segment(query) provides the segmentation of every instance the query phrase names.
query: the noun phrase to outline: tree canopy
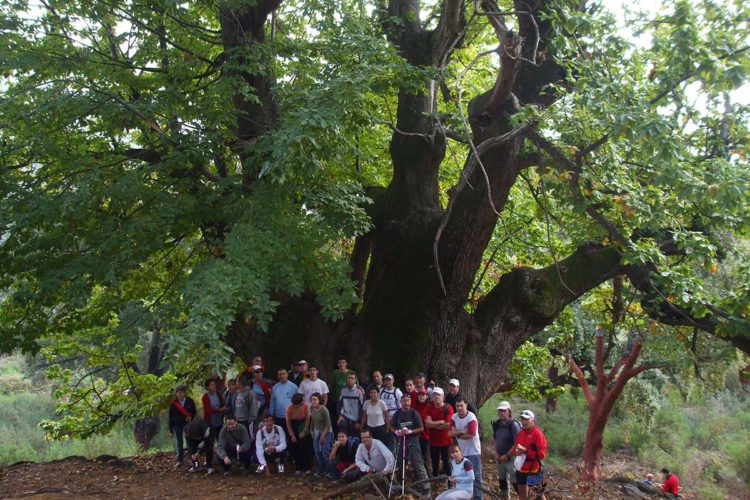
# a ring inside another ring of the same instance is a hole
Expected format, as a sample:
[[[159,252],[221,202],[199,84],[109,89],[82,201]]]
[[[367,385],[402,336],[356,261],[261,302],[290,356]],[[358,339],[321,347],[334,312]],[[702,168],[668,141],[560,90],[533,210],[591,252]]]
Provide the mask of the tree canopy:
[[[744,2],[668,1],[657,14],[630,13],[629,24],[638,43],[618,32],[616,19],[598,3],[567,0],[487,1],[148,0],[12,1],[0,5],[0,262],[0,349],[40,350],[54,362],[66,416],[50,429],[61,434],[104,429],[121,417],[149,415],[178,379],[194,379],[262,351],[278,364],[307,353],[325,362],[342,350],[367,367],[392,363],[399,375],[424,366],[439,380],[458,374],[471,397],[483,402],[505,377],[516,349],[556,320],[567,305],[619,276],[632,313],[665,324],[700,330],[750,353],[750,263],[747,250],[750,174],[747,161],[748,105],[736,99],[750,71],[749,8]],[[64,362],[84,358],[91,370],[73,372]]]

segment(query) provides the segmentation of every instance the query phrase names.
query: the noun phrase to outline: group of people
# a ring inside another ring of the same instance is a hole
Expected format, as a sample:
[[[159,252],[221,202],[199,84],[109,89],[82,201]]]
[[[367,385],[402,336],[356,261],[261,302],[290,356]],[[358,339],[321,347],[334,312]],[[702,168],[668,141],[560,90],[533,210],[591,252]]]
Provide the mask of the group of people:
[[[218,461],[227,475],[237,463],[247,475],[255,461],[258,474],[283,473],[290,457],[297,475],[312,473],[314,459],[317,476],[351,482],[369,473],[390,474],[392,479],[409,464],[425,493],[430,493],[430,477],[445,475],[450,488],[439,495],[439,499],[483,498],[480,430],[476,410],[460,392],[460,382],[455,378],[448,381],[448,390],[428,384],[426,374],[419,372],[404,382],[403,389],[396,387],[394,375],[376,370],[372,372],[369,386],[365,390],[343,356],[339,359],[328,384],[319,378],[318,368],[301,359],[290,370],[278,369],[276,381],[268,380],[262,358],[256,357],[246,371],[226,384],[226,390],[220,392],[218,379],[207,379],[202,400],[202,417],[198,416],[195,402],[188,397],[184,386],[178,386],[169,411],[169,427],[176,440],[176,467],[183,467],[186,439],[190,463],[189,472],[201,471],[200,459],[204,456],[207,475],[215,474],[214,463]],[[497,406],[498,420],[491,424],[500,473],[500,488],[504,498],[509,498],[509,487],[515,488],[522,500],[526,499],[528,488],[542,483],[541,462],[546,456],[546,439],[534,422],[534,414],[528,409],[520,413],[520,421],[513,419],[510,404],[504,400]]]
[[[650,473],[647,474],[644,483],[650,486],[659,487],[662,493],[669,493],[676,496],[679,495],[679,477],[675,474],[665,467],[661,471],[663,478],[662,484],[654,483],[654,475]]]

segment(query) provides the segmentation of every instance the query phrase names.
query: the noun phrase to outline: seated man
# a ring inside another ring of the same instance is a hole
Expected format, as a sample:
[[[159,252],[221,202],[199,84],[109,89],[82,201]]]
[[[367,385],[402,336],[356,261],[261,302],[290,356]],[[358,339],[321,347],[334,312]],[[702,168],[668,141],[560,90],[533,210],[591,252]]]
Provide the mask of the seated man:
[[[278,473],[284,473],[284,462],[288,455],[286,437],[283,429],[274,423],[274,416],[271,414],[265,414],[263,420],[263,425],[258,431],[256,435],[256,455],[260,465],[255,472],[270,474],[270,471],[267,466],[268,461],[272,461],[276,463]]]
[[[232,414],[228,414],[226,418],[226,424],[220,431],[216,446],[216,453],[222,464],[225,471],[224,476],[228,475],[231,469],[232,459],[242,463],[243,469],[243,473],[247,476],[251,460],[252,442],[247,428],[243,425],[238,425],[236,417]]]
[[[358,447],[355,458],[355,466],[348,469],[344,476],[345,482],[352,482],[368,473],[389,473],[393,471],[395,466],[395,459],[393,453],[380,441],[372,437],[372,433],[370,429],[366,428],[361,432],[361,438],[362,442]]]
[[[344,475],[346,471],[353,469],[357,465],[355,464],[356,454],[360,441],[358,437],[349,437],[344,429],[338,431],[337,438],[332,447],[329,455],[330,473],[334,479],[338,479]]]
[[[184,430],[192,465],[188,472],[193,473],[197,472],[200,468],[199,461],[200,455],[204,454],[206,458],[207,475],[211,475],[215,472],[213,466],[213,455],[214,441],[209,424],[198,415],[188,423]]]

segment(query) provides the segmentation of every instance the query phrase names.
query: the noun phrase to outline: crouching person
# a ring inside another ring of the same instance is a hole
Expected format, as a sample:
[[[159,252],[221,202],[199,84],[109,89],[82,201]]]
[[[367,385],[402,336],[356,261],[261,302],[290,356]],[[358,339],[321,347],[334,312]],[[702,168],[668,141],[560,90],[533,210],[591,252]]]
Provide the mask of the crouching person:
[[[226,423],[220,432],[216,447],[216,453],[221,461],[225,476],[229,474],[233,460],[242,464],[243,470],[243,474],[248,475],[251,460],[252,442],[247,428],[243,425],[238,425],[237,419],[233,414],[229,414],[226,418]]]
[[[395,459],[393,454],[384,443],[372,437],[372,432],[368,427],[361,431],[361,439],[362,441],[357,450],[355,458],[355,466],[351,468],[343,475],[346,482],[352,482],[369,473],[390,473],[394,470],[395,464]]]
[[[256,435],[256,455],[260,465],[255,472],[269,474],[268,462],[276,462],[278,473],[284,473],[284,462],[288,455],[286,437],[282,428],[274,423],[274,416],[270,414],[266,414],[263,419],[263,425],[258,431]]]
[[[184,432],[187,441],[191,462],[191,467],[188,472],[193,473],[198,472],[200,469],[199,459],[201,454],[205,455],[207,470],[207,475],[212,475],[215,471],[213,467],[213,459],[214,443],[213,434],[209,425],[206,421],[199,417],[196,417],[186,425]]]

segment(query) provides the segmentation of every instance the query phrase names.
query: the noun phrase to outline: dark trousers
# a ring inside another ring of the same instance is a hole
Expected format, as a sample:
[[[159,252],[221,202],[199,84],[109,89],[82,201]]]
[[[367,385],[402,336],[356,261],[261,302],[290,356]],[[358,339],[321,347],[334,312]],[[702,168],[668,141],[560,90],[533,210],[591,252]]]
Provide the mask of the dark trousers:
[[[425,470],[430,474],[432,472],[429,470],[427,470],[431,465],[430,455],[429,450],[429,444],[428,440],[424,439],[420,435],[419,440],[419,449],[421,452],[422,458],[424,465]]]
[[[210,433],[206,439],[197,439],[187,438],[188,449],[192,459],[192,455],[200,452],[205,454],[206,458],[207,467],[213,467],[212,463],[213,459],[214,441],[213,437]],[[201,447],[201,442],[204,445]]]
[[[180,425],[176,424],[173,430],[175,439],[176,451],[176,463],[183,463],[184,453],[184,432],[185,424]]]
[[[242,464],[245,469],[249,468],[251,461],[251,451],[249,450],[242,452],[238,454],[236,447],[232,446],[226,446],[224,450],[227,456],[234,461],[238,461]],[[231,466],[226,464],[221,460],[221,464],[224,470],[230,470]]]
[[[365,475],[365,473],[361,471],[357,466],[355,468],[348,471],[344,474],[343,478],[345,482],[350,483],[355,481]]]
[[[434,446],[430,445],[430,452],[432,464],[432,477],[436,477],[440,475],[439,470],[440,459],[442,459],[443,465],[443,474],[450,476],[451,472],[449,464],[449,445],[445,446]]]
[[[311,436],[307,434],[301,439],[299,435],[299,429],[304,428],[304,420],[291,420],[291,426],[297,442],[289,441],[289,446],[295,466],[295,471],[307,471],[311,470],[311,458],[310,454],[312,446]]]
[[[288,455],[287,450],[283,450],[283,451],[270,454],[268,453],[263,453],[267,464],[274,463],[272,462],[279,463],[284,462],[287,458]]]
[[[383,443],[387,446],[390,444],[388,434],[386,430],[386,424],[380,426],[370,427],[371,432],[373,438],[377,439]]]

